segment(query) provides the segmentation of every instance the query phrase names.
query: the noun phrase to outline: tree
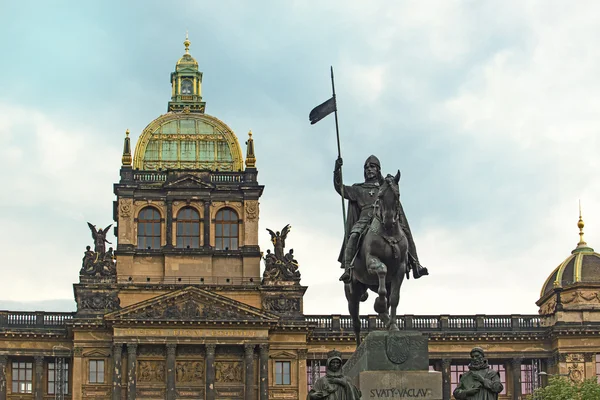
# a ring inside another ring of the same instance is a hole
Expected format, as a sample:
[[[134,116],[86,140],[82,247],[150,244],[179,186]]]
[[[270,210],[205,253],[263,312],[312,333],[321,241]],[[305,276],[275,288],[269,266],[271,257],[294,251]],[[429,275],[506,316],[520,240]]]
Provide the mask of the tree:
[[[579,383],[572,382],[571,380],[563,377],[550,377],[548,385],[542,388],[537,389],[532,395],[528,396],[527,400],[596,400],[600,399],[600,385],[595,378],[589,379]]]

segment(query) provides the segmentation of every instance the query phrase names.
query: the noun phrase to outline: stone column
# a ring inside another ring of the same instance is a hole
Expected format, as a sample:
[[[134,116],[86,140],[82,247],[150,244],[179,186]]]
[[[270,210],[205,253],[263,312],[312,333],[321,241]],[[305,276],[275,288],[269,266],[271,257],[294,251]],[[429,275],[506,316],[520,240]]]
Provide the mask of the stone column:
[[[206,390],[205,400],[215,400],[215,390],[214,386],[215,380],[215,356],[216,344],[205,344],[206,352]]]
[[[204,241],[203,245],[206,249],[210,247],[210,228],[211,224],[210,217],[211,217],[210,212],[210,201],[205,201],[204,204],[204,225],[203,229],[204,229],[203,241]]]
[[[521,397],[521,370],[522,358],[517,357],[510,360],[511,369],[512,375],[512,390],[513,388],[512,398],[515,400],[519,400]]]
[[[7,385],[6,370],[8,362],[8,356],[6,355],[0,355],[0,400],[6,400],[7,398]]]
[[[167,389],[166,400],[176,400],[176,378],[175,374],[176,372],[175,368],[176,354],[176,343],[167,343],[166,347],[167,353],[166,365],[167,371],[167,377],[166,375],[167,383]]]
[[[121,400],[122,384],[122,353],[123,343],[113,343],[112,347],[113,361],[113,377],[112,400]]]
[[[42,386],[43,378],[43,363],[44,359],[42,355],[34,357],[35,365],[35,370],[34,393],[34,400],[43,400],[43,384]]]
[[[127,343],[128,366],[127,377],[128,375],[127,384],[127,400],[136,400],[136,379],[137,357],[137,349],[138,345],[134,343]]]
[[[73,349],[73,354],[72,377],[72,400],[82,400],[82,390],[83,380],[87,380],[87,372],[84,372],[84,365],[82,357],[82,347],[74,346]]]
[[[299,398],[303,399],[307,398],[308,392],[308,380],[307,365],[307,361],[308,349],[298,349],[298,362],[297,373],[298,388]]]
[[[451,367],[450,369],[452,359],[442,359],[441,363],[442,381],[442,396],[444,400],[450,400],[452,395],[451,390]]]
[[[269,350],[269,344],[259,344],[260,364],[260,400],[268,400],[268,389],[269,385],[268,378],[268,372]]]
[[[254,362],[254,352],[255,344],[244,344],[245,362],[245,400],[252,400],[255,398],[254,394],[254,371],[253,366]]]
[[[168,248],[172,248],[173,246],[173,210],[172,206],[173,204],[172,200],[167,200],[166,203],[166,247]]]

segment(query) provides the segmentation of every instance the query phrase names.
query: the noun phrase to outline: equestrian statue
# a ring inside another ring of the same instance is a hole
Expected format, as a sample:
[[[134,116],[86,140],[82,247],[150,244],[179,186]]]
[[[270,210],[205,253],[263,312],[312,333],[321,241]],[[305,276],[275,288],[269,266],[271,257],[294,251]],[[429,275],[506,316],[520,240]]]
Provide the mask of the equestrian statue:
[[[410,271],[415,279],[428,274],[428,270],[420,265],[410,229],[400,201],[399,189],[400,171],[394,176],[388,175],[384,178],[381,173],[381,164],[377,157],[371,155],[364,163],[364,183],[358,183],[351,186],[343,185],[341,170],[343,162],[340,156],[336,161],[334,171],[334,188],[349,204],[346,225],[346,235],[339,259],[344,272],[340,279],[345,285],[345,291],[356,337],[357,344],[360,344],[360,329],[359,308],[360,302],[367,300],[367,290],[370,289],[378,294],[373,307],[389,330],[399,330],[396,315],[401,286],[405,276],[408,280]]]

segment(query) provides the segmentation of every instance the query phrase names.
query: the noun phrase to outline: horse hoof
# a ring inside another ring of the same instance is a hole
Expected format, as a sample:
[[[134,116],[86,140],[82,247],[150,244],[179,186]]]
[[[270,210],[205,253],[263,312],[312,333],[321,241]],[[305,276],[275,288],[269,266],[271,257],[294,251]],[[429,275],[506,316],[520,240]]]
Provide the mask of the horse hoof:
[[[382,314],[386,312],[387,310],[387,302],[385,298],[377,297],[375,300],[374,309],[378,314]]]
[[[399,328],[397,324],[396,323],[392,323],[391,325],[390,323],[388,330],[391,331],[399,331]]]

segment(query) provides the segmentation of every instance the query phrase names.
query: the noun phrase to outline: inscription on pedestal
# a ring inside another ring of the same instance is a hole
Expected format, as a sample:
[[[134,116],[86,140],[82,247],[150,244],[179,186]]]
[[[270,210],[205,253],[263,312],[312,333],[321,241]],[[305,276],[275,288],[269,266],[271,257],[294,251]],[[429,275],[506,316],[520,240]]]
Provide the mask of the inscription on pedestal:
[[[363,399],[417,399],[438,400],[442,400],[442,376],[440,372],[426,371],[362,371],[359,376],[359,384]]]

